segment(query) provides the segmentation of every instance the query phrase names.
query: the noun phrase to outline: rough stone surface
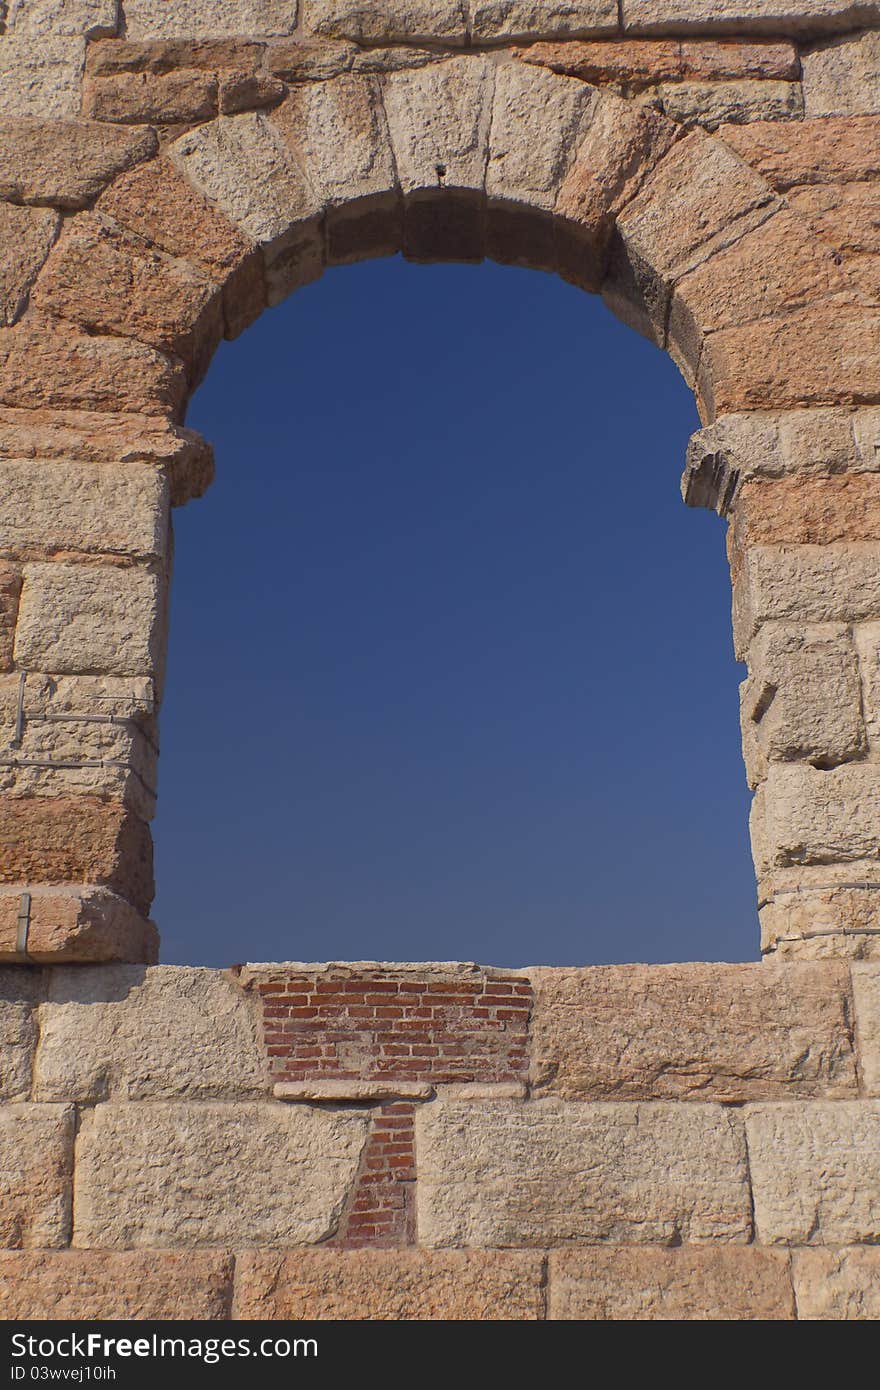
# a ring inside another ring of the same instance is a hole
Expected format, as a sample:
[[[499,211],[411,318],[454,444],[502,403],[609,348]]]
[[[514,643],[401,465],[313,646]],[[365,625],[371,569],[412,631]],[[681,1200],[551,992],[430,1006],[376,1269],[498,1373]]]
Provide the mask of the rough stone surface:
[[[880,32],[875,30],[863,33],[854,38],[840,39],[807,53],[803,59],[803,79],[806,114],[811,117],[876,114],[880,111]]]
[[[724,123],[793,119],[802,113],[802,97],[800,85],[793,82],[744,79],[730,82],[708,82],[686,81],[662,83],[657,87],[655,95],[664,113],[673,120],[688,125],[699,125],[712,131]]]
[[[880,17],[877,5],[869,0],[790,0],[710,0],[701,0],[696,4],[691,0],[623,0],[623,14],[625,29],[637,32],[681,32],[693,29],[701,32],[746,33],[766,32],[775,33],[813,34],[820,31],[851,28],[861,22],[876,22]]]
[[[874,764],[851,763],[825,771],[806,764],[770,764],[766,781],[760,786],[755,799],[755,816],[763,819],[763,830],[755,852],[759,870],[776,865],[849,861],[876,857],[880,846],[880,767]]]
[[[751,545],[774,544],[813,545],[849,541],[880,541],[880,477],[875,473],[857,473],[813,478],[797,477],[743,484],[739,491],[733,511],[734,522],[733,551],[741,552]]]
[[[467,15],[466,0],[384,0],[378,5],[365,5],[362,0],[303,0],[305,24],[315,33],[334,38],[346,38],[361,42],[436,40],[451,44],[463,44],[466,38]]]
[[[495,81],[486,187],[490,199],[527,204],[530,209],[553,209],[561,182],[587,129],[596,96],[586,84],[520,65],[499,66]]]
[[[792,1256],[792,1272],[799,1319],[812,1320],[880,1320],[880,1250],[875,1248],[853,1247],[848,1249],[825,1250],[819,1249],[793,1251]]]
[[[610,35],[617,31],[618,23],[617,0],[514,0],[513,0],[469,0],[470,29],[474,39],[481,42],[548,36]]]
[[[366,1132],[367,1116],[357,1112],[330,1112],[272,1103],[193,1103],[104,1104],[84,1115],[78,1137],[73,1244],[82,1247],[165,1249],[179,1244],[209,1246],[228,1244],[296,1245],[314,1243],[331,1235],[336,1228],[345,1196],[354,1178]]]
[[[0,196],[25,203],[49,204],[68,209],[83,208],[119,173],[150,157],[156,151],[156,138],[152,129],[127,130],[106,126],[94,121],[41,119],[36,117],[0,119]]]
[[[871,1096],[880,1096],[880,965],[854,964],[852,968],[852,982],[855,1010],[855,1022],[858,1041],[861,1073],[865,1092]]]
[[[764,621],[789,620],[804,622],[828,622],[874,618],[880,611],[880,544],[865,542],[846,545],[751,546],[746,552],[734,588],[734,634],[738,656],[745,656],[749,642]]]
[[[239,35],[264,37],[289,34],[296,26],[298,9],[304,0],[212,0],[211,4],[193,4],[191,0],[123,0],[126,36],[132,40],[167,38],[210,38],[214,36]]]
[[[46,1100],[62,1098],[81,1102],[184,1098],[220,1099],[267,1094],[268,1077],[251,1000],[226,973],[209,969],[121,966],[95,969],[60,969],[53,972],[47,1002],[43,1005],[35,1080],[35,1098]]]
[[[65,1105],[42,1105],[15,1104],[0,1107],[0,1246],[13,1249],[54,1248],[67,1244],[70,1228],[70,1195],[71,1165],[74,1131],[74,1107]]]
[[[168,553],[169,485],[160,470],[145,464],[123,466],[56,461],[37,464],[30,460],[0,459],[0,552],[47,556],[64,551],[123,555],[140,558],[164,558]]]
[[[598,1248],[558,1251],[550,1253],[548,1318],[556,1320],[786,1320],[795,1317],[788,1256],[780,1252],[741,1247],[661,1249]]]
[[[33,312],[12,329],[0,330],[0,403],[20,408],[105,411],[177,416],[182,405],[186,386],[182,363],[134,340],[76,334],[68,327],[62,330],[53,324],[38,326]]]
[[[39,41],[59,35],[72,35],[90,37],[117,33],[119,0],[7,0],[6,28],[9,33],[20,36],[28,35]]]
[[[549,1099],[529,1102],[437,1102],[418,1111],[416,1125],[419,1177],[417,1197],[419,1238],[424,1245],[545,1246],[570,1241],[672,1244],[679,1239],[696,1242],[747,1242],[751,1230],[744,1139],[738,1116],[715,1105],[568,1103]]]
[[[0,202],[0,326],[10,326],[20,317],[26,306],[29,291],[48,254],[57,232],[59,221],[57,214],[51,209],[20,207]]]
[[[14,637],[21,591],[21,571],[19,566],[0,562],[0,672],[12,670],[13,659]]]
[[[21,32],[3,36],[0,45],[0,116],[33,116],[41,119],[73,117],[79,113],[81,76],[85,49],[85,42],[77,37],[46,37],[35,43],[33,34]]]
[[[532,1086],[535,1093],[552,1093],[570,1100],[685,1099],[739,1101],[761,1098],[857,1094],[848,1002],[848,975],[844,966],[693,965],[613,966],[576,970],[546,969],[530,972],[537,993],[532,1022]]]
[[[281,129],[323,206],[328,207],[355,200],[375,198],[394,192],[396,185],[394,163],[388,143],[378,82],[376,78],[344,75],[329,83],[308,83],[295,87],[287,99],[272,116],[273,125]]]
[[[42,969],[18,969],[14,968],[0,968],[0,1101],[6,1102],[30,1099],[33,1057],[37,1038],[37,1024],[35,1007],[45,992],[46,981]]]
[[[780,192],[796,186],[834,183],[875,178],[880,170],[880,153],[874,133],[875,124],[869,116],[788,123],[758,123],[742,126],[724,126],[719,133],[720,137]]]
[[[149,831],[142,821],[122,807],[86,797],[66,798],[39,797],[27,798],[2,797],[0,805],[0,884],[95,884],[115,890],[145,912],[153,897],[152,854]]]
[[[0,1315],[5,1320],[159,1321],[227,1319],[231,1299],[232,1261],[226,1253],[205,1251],[145,1252],[70,1251],[0,1253]]]
[[[0,887],[0,955],[5,959],[24,960],[18,949],[18,931],[22,891],[30,895],[29,927],[27,939],[27,961],[32,962],[138,962],[153,965],[158,957],[158,934],[154,924],[122,898],[102,888],[74,886],[64,890],[21,884],[12,888]]]
[[[428,68],[391,75],[384,87],[384,102],[401,188],[405,195],[438,187],[484,191],[493,85],[493,66],[483,58],[457,58]]]
[[[165,642],[162,620],[162,586],[158,578],[147,568],[118,568],[112,565],[35,563],[25,565],[15,647],[15,661],[21,669],[66,674],[97,672],[119,675],[156,675]]]
[[[745,1111],[757,1239],[765,1244],[838,1245],[880,1241],[880,1103],[872,1101],[759,1104]]]
[[[542,1259],[528,1252],[472,1251],[357,1251],[313,1250],[289,1254],[247,1250],[237,1261],[234,1317],[244,1319],[302,1320],[526,1320],[540,1318],[543,1306]]]

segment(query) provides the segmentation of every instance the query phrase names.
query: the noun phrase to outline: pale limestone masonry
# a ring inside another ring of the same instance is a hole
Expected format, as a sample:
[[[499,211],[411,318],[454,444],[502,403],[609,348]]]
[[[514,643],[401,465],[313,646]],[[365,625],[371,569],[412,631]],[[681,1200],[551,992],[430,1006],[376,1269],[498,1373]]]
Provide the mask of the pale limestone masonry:
[[[0,1315],[8,1317],[879,1318],[880,1249],[880,5],[874,0],[110,0],[8,0],[0,5],[0,958]],[[467,966],[275,966],[235,974],[157,966],[152,849],[174,507],[203,494],[213,475],[211,447],[182,424],[216,346],[330,266],[400,252],[414,261],[492,259],[563,275],[669,353],[694,391],[703,424],[688,448],[682,495],[727,520],[735,655],[746,664],[741,713],[763,963],[502,972]]]

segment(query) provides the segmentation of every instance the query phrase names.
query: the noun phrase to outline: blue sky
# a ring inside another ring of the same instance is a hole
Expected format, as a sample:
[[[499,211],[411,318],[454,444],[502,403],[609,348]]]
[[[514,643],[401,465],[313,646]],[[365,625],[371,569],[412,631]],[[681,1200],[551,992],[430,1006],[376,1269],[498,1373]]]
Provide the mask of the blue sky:
[[[688,435],[699,425],[691,394],[667,357],[614,320],[601,302],[547,275],[496,266],[412,266],[397,258],[337,269],[264,316],[236,342],[222,346],[187,418],[216,445],[217,480],[206,497],[177,512],[169,672],[162,719],[156,916],[167,962],[223,965],[250,959],[470,959],[505,965],[756,958],[758,933],[737,715],[737,687],[743,673],[733,660],[723,523],[684,506],[677,491]]]

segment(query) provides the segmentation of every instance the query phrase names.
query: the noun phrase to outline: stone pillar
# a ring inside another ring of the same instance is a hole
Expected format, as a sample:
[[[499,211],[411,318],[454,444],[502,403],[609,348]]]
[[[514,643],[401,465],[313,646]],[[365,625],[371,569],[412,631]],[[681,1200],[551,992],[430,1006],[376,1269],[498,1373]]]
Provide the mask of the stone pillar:
[[[762,951],[782,958],[827,956],[880,957],[880,449],[880,409],[799,410],[723,416],[692,439],[682,491],[690,505],[711,506],[730,519],[728,546],[733,584],[733,620],[735,655],[749,667],[740,695],[747,778],[755,793],[751,817],[751,837],[758,882]]]
[[[171,557],[170,505],[203,485],[210,473],[210,455],[195,437],[157,421],[95,413],[0,411],[0,956],[17,960],[155,960],[158,935],[148,916],[154,890],[150,825],[155,806],[158,748],[157,715],[163,679]]]

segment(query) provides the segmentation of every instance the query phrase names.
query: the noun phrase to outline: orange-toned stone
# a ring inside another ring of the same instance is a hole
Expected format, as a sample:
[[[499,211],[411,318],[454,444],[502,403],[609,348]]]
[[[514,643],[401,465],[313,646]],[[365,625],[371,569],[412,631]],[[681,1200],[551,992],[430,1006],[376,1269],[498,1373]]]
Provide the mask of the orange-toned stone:
[[[90,213],[71,219],[49,258],[31,296],[35,307],[60,319],[65,319],[92,333],[135,338],[154,347],[171,352],[189,362],[207,359],[222,334],[221,306],[216,286],[184,259],[168,257],[101,216]]]
[[[155,132],[147,128],[129,130],[85,120],[40,120],[32,118],[2,118],[0,122],[0,196],[17,202],[52,205],[67,209],[81,208],[91,201],[114,176],[155,154],[157,143]]]
[[[146,919],[125,900],[106,890],[84,887],[61,890],[50,890],[25,885],[7,890],[0,889],[0,957],[39,963],[124,962],[135,964],[154,964],[158,957],[158,933],[154,924]],[[21,893],[26,891],[30,895],[26,949],[24,955],[19,951],[19,933]]]
[[[775,544],[825,544],[843,541],[880,540],[880,475],[872,473],[834,475],[829,477],[796,477],[746,481],[739,490],[732,510],[731,544],[736,553],[754,545]]]
[[[0,561],[0,671],[9,671],[13,669],[13,652],[15,628],[22,582],[20,567]]]
[[[46,259],[57,232],[60,219],[54,210],[45,208],[22,207],[0,201],[0,326],[10,326],[20,317],[26,305],[28,292]]]
[[[215,1320],[228,1318],[232,1281],[232,1259],[219,1251],[137,1251],[115,1252],[70,1250],[53,1252],[43,1250],[0,1254],[0,1319],[9,1320],[23,1319],[100,1321],[105,1320]]]
[[[273,106],[283,99],[287,91],[286,84],[280,80],[271,76],[242,72],[223,74],[220,84],[219,97],[219,109],[222,114],[230,114]]]
[[[326,1249],[290,1252],[250,1250],[237,1258],[234,1317],[241,1319],[301,1320],[306,1319],[368,1320],[519,1320],[540,1318],[543,1306],[541,1257],[531,1252],[484,1250],[365,1250],[347,1251]]]
[[[800,66],[796,46],[790,42],[728,41],[694,41],[681,43],[681,69],[683,77],[702,81],[730,79],[754,79],[797,80],[800,74]]]
[[[153,896],[152,845],[148,827],[124,807],[89,797],[67,798],[0,798],[0,884],[51,884],[88,883],[111,888],[146,916]]]
[[[166,124],[195,122],[212,118],[218,111],[218,80],[213,74],[191,69],[179,69],[165,73],[145,72],[121,72],[87,79],[83,86],[83,111],[86,116],[99,121],[138,124]]]
[[[100,76],[125,72],[147,72],[160,75],[177,69],[197,69],[211,72],[230,68],[245,71],[255,71],[266,45],[245,39],[229,38],[203,39],[160,38],[147,40],[122,40],[111,38],[94,40],[88,45],[85,71],[87,76]]]
[[[680,44],[673,40],[631,40],[633,41],[541,42],[521,51],[517,54],[524,62],[548,68],[552,71],[579,78],[595,85],[618,83],[633,91],[681,76]]]
[[[135,340],[77,334],[69,328],[39,319],[33,310],[12,329],[0,330],[0,404],[28,408],[51,408],[127,412],[151,415],[179,415],[188,389],[183,363]]]
[[[785,122],[770,121],[720,127],[718,135],[780,192],[801,184],[839,183],[853,180],[874,179],[880,176],[880,117],[868,116]]]
[[[848,264],[852,253],[880,254],[880,184],[870,181],[858,181],[841,184],[824,184],[803,186],[788,190],[787,199],[790,207],[804,218],[813,231],[836,249],[847,253]]]
[[[9,1249],[56,1248],[68,1244],[70,1229],[75,1109],[70,1105],[17,1103],[0,1107],[0,1172],[4,1176],[0,1185],[0,1246]]]

